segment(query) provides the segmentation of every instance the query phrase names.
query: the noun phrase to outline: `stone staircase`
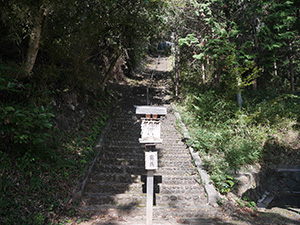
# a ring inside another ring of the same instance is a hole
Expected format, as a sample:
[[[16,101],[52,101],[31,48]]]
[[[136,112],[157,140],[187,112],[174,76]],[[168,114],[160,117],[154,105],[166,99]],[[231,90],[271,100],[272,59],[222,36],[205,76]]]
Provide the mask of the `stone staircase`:
[[[144,220],[146,215],[146,196],[144,184],[146,174],[145,167],[144,151],[145,147],[138,141],[141,131],[139,118],[135,114],[135,110],[134,105],[146,105],[146,87],[133,87],[131,91],[124,100],[120,106],[121,112],[117,115],[112,124],[101,147],[100,152],[89,175],[81,197],[81,210],[96,215],[106,215],[121,218],[127,221],[138,220]],[[154,174],[156,182],[155,187],[155,204],[153,210],[153,216],[154,220],[170,220],[170,219],[214,217],[218,212],[218,208],[214,208],[208,204],[206,195],[196,170],[192,162],[188,149],[182,140],[182,136],[176,129],[176,120],[174,115],[170,106],[161,101],[161,97],[155,98],[156,89],[152,89],[154,94],[151,99],[155,99],[156,103],[168,107],[168,115],[162,118],[161,131],[161,137],[164,143],[156,145],[159,160],[157,169]]]

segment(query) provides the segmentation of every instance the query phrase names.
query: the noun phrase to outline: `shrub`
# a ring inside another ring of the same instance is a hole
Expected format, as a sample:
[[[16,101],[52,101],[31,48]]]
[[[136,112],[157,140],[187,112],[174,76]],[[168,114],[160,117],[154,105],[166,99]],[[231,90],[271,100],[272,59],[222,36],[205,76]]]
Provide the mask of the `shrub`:
[[[47,109],[43,107],[39,108],[33,105],[29,105],[23,106],[18,104],[14,105],[10,105],[0,104],[0,117],[3,118],[2,125],[0,129],[2,142],[4,141],[7,147],[13,147],[13,145],[18,146],[23,145],[30,146],[37,145],[44,142],[49,136],[48,129],[52,128],[52,123],[51,118],[55,116]]]
[[[0,80],[0,93],[3,95],[0,104],[0,115],[1,121],[0,132],[1,136],[0,141],[1,150],[17,149],[21,149],[24,151],[44,142],[49,138],[49,130],[52,126],[52,117],[54,117],[49,107],[47,109],[43,106],[38,107],[34,101],[34,99],[30,100],[26,96],[32,91],[33,91],[31,86],[22,84],[16,80],[2,74],[3,76]]]
[[[255,97],[245,93],[246,107],[240,111],[235,103],[213,90],[204,92],[201,92],[196,95],[188,94],[184,100],[185,106],[180,108],[184,121],[188,126],[191,138],[188,143],[194,147],[199,153],[203,160],[204,165],[210,174],[213,182],[218,190],[222,193],[226,193],[230,191],[233,186],[234,182],[232,175],[243,166],[256,163],[260,161],[264,155],[264,144],[275,134],[282,129],[291,129],[299,120],[300,110],[297,102],[299,98],[298,96],[286,94],[281,95],[273,91],[264,94],[260,93]]]

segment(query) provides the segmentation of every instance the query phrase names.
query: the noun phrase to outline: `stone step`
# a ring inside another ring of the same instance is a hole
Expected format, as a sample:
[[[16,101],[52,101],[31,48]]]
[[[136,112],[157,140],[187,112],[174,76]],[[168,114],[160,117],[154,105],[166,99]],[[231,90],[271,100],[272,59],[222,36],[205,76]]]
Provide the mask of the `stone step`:
[[[113,127],[111,132],[110,135],[118,134],[122,134],[124,132],[128,134],[137,135],[135,134],[140,134],[141,130],[136,127],[130,126],[121,126],[123,124],[119,124],[121,125],[119,126]],[[118,137],[118,138],[120,137],[116,136],[114,137]]]
[[[141,145],[138,140],[139,139],[135,140],[126,140],[122,138],[120,141],[120,139],[118,140],[114,140],[114,142],[113,143],[107,142],[111,144],[108,145],[108,147],[114,147],[127,146],[129,148],[138,146],[142,146]]]
[[[115,148],[106,148],[101,150],[103,151],[100,151],[98,161],[102,159],[103,158],[109,158],[113,159],[117,158],[124,159],[131,159],[140,160],[144,159],[145,153],[144,149],[139,147],[128,149],[122,146],[123,147]],[[163,160],[184,161],[190,161],[191,158],[186,149],[178,151],[174,151],[170,152],[170,150],[163,149],[159,149],[158,152],[158,159]]]
[[[159,175],[171,175],[180,177],[190,175],[196,174],[195,169],[191,167],[160,167],[155,171],[154,175],[158,174]]]
[[[140,87],[132,88],[126,98],[120,105],[121,110],[114,119],[111,127],[104,141],[95,164],[86,184],[82,198],[82,210],[91,211],[95,211],[99,215],[120,215],[125,218],[132,219],[132,217],[145,219],[145,212],[146,200],[145,187],[146,174],[145,165],[145,146],[139,143],[139,139],[141,134],[141,116],[135,115],[135,110],[134,105],[145,105],[146,101],[146,87]],[[156,144],[156,149],[158,153],[158,169],[154,171],[155,180],[160,182],[155,185],[156,195],[155,193],[154,219],[190,218],[198,218],[204,216],[216,214],[216,210],[207,204],[207,198],[197,173],[192,163],[188,148],[184,142],[181,133],[176,130],[176,118],[168,107],[168,113],[165,117],[161,117],[161,132],[162,144]],[[161,89],[150,88],[150,93],[151,103],[162,104],[161,99],[163,94]]]
[[[114,119],[114,123],[113,123],[111,128],[116,128],[129,127],[133,129],[133,128],[137,129],[141,129],[140,127],[139,118],[134,114],[130,115],[126,115],[122,113],[121,117],[118,117]]]
[[[116,140],[121,138],[126,134],[128,135],[129,134],[134,136],[132,137],[139,136],[141,132],[141,130],[140,129],[134,128],[131,126],[126,127],[122,126],[124,127],[115,127],[113,131],[112,130],[110,134],[108,135],[116,138]],[[119,135],[121,136],[118,136]]]
[[[164,207],[158,206],[159,207],[154,207],[153,212],[153,218],[156,219],[171,219],[186,218],[190,219],[208,217],[214,217],[218,212],[219,211],[204,203],[193,207],[186,206],[178,207],[172,207],[172,205]]]
[[[108,148],[104,151],[99,153],[99,158],[96,160],[99,162],[103,159],[111,159],[112,161],[112,162],[117,159],[122,160],[120,159],[127,160],[144,160],[145,156],[145,155],[144,151],[140,150],[139,151],[137,150],[129,152],[128,152],[125,150],[121,151],[121,149],[117,151],[114,149],[112,150]]]
[[[172,141],[164,141],[160,144],[158,144],[157,143],[156,148],[162,148],[175,149],[182,148],[186,148],[186,145],[182,142],[175,143]]]
[[[86,192],[82,199],[82,204],[86,206],[99,205],[120,205],[118,206],[129,204],[140,207],[146,207],[146,194],[126,193],[117,193],[113,194],[107,193],[92,193]],[[195,206],[199,207],[202,205],[206,205],[207,200],[203,192],[198,194],[190,194],[189,195],[183,194],[156,194],[154,198],[154,205],[159,206],[169,206],[182,207],[182,208],[191,206]]]
[[[145,170],[144,166],[140,166],[122,165],[115,165],[111,164],[109,165],[97,163],[94,167],[94,171],[98,171],[108,173],[121,173],[135,174],[137,175],[142,174],[146,171]]]
[[[107,135],[107,138],[104,143],[106,144],[104,145],[109,147],[112,145],[118,146],[122,146],[127,145],[132,147],[137,146],[141,145],[140,144],[138,141],[140,137],[140,135],[132,135],[124,133],[124,134],[111,135]],[[128,143],[128,144],[125,143],[129,142]]]
[[[118,144],[120,143],[119,142],[118,140],[116,144],[112,141],[109,142],[108,145],[103,146],[103,152],[119,152],[120,154],[124,153],[122,154],[137,152],[144,152],[145,150],[145,146],[142,145],[138,143],[138,144],[127,145],[126,146],[125,141],[123,145]],[[158,146],[154,149],[160,154],[171,155],[182,154],[189,155],[189,150],[185,147],[169,146],[161,147],[163,146]]]
[[[105,182],[88,182],[85,188],[86,192],[90,193],[101,194],[106,194],[113,195],[121,193],[128,194],[143,194],[142,189],[142,183],[123,183],[109,182],[111,183]]]
[[[145,149],[145,147],[140,144],[135,145],[133,146],[129,146],[125,144],[120,145],[118,140],[117,143],[111,142],[107,145],[103,146],[103,151],[110,152],[115,151],[119,151],[124,152],[124,151],[129,153],[133,151],[144,151]],[[107,149],[109,150],[106,150]]]
[[[111,194],[111,195],[120,193],[131,194],[142,194],[146,192],[145,187],[145,185],[143,188],[143,183],[128,183],[106,182],[91,182],[91,181],[86,184],[85,190],[90,193],[98,193],[96,194],[104,193]],[[168,195],[175,195],[173,194],[180,195],[198,195],[204,192],[203,188],[198,184],[197,183],[185,185],[183,184],[181,185],[171,184],[160,183],[156,185],[155,189],[156,193]]]
[[[166,141],[175,141],[176,143],[182,141],[182,139],[181,135],[176,132],[168,130],[164,130],[162,127],[161,131],[161,135],[160,135],[163,140]]]
[[[198,184],[191,184],[187,185],[181,184],[182,185],[173,184],[169,184],[161,183],[163,184],[158,184],[159,188],[159,190],[157,190],[159,194],[172,195],[176,194],[177,195],[187,195],[185,196],[191,195],[204,194],[204,189]]]
[[[139,122],[135,119],[123,118],[119,118],[121,119],[116,120],[110,129],[116,131],[121,129],[126,130],[136,130],[140,131],[141,129],[140,122]]]
[[[94,168],[93,168],[95,172],[116,173],[126,173],[136,175],[141,175],[146,174],[146,172],[144,166],[121,165],[107,165],[101,164],[97,163],[99,164],[95,164]],[[179,167],[160,167],[156,170],[154,174],[157,175],[167,175],[184,176],[192,174],[196,174],[195,169],[192,167],[186,167],[183,166]]]
[[[112,127],[111,134],[113,134],[113,135],[117,133],[118,134],[122,134],[124,132],[131,134],[140,134],[141,131],[140,126],[136,127],[132,126],[133,125],[129,126],[129,125],[124,126],[124,124],[120,124],[119,126]]]
[[[145,160],[143,154],[139,157],[127,158],[129,157],[122,157],[118,155],[114,158],[109,157],[105,156],[105,157],[98,158],[97,163],[97,164],[106,165],[111,165],[120,166],[118,165],[125,166],[131,166],[144,167],[145,165]],[[162,157],[158,157],[158,167],[175,167],[192,166],[190,160],[176,159],[171,160],[167,158]]]
[[[99,158],[97,161],[98,164],[105,165],[123,166],[131,166],[145,168],[145,164],[144,157],[132,159],[127,159],[121,158],[117,156],[114,159],[110,158]]]
[[[110,182],[137,183],[141,183],[143,179],[143,181],[144,181],[146,174],[144,175],[121,174],[117,173],[98,173],[94,172],[90,175],[89,180],[91,182]],[[199,179],[198,176],[180,176],[182,177],[164,175],[163,177],[162,175],[162,182],[163,184],[184,185],[192,185],[196,183],[199,183]]]
[[[111,160],[111,162],[116,161],[116,162],[119,161],[140,161],[144,159],[145,158],[145,154],[144,151],[139,150],[139,151],[137,150],[129,152],[126,152],[126,150],[121,151],[115,151],[115,149],[111,150],[112,149],[105,149],[107,150],[99,153],[99,157],[96,161],[101,162],[101,160]],[[110,150],[112,151],[109,151]]]
[[[153,206],[153,216],[154,222],[158,220],[185,219],[195,219],[212,217],[216,216],[219,211],[217,208],[214,208],[206,204],[200,204],[202,205],[192,206],[178,207],[170,205],[171,206]],[[86,206],[81,209],[87,212],[93,212],[97,214],[108,215],[115,217],[121,218],[125,220],[129,221],[133,219],[145,220],[146,216],[146,207],[137,207],[134,201],[133,201],[128,204],[116,205],[101,205],[97,204],[90,206]]]
[[[174,160],[169,160],[162,158],[161,157],[158,161],[158,167],[179,167],[188,166],[192,166],[191,162],[189,161],[182,160],[178,161]]]
[[[89,181],[92,182],[114,182],[133,183],[137,183],[141,182],[141,175],[136,175],[121,173],[104,173],[98,172],[100,173],[94,172],[92,172],[89,178]]]
[[[99,161],[103,158],[105,159],[110,158],[112,161],[116,159],[122,160],[120,159],[129,160],[138,160],[136,161],[144,160],[145,156],[145,152],[141,149],[134,149],[131,151],[125,151],[127,150],[123,148],[119,148],[117,151],[115,148],[105,148],[107,149],[102,149],[99,154],[99,158],[96,160]],[[172,154],[170,152],[166,151],[158,151],[158,160],[167,161],[177,161],[184,162],[189,161],[191,160],[191,156],[185,151],[177,151]]]

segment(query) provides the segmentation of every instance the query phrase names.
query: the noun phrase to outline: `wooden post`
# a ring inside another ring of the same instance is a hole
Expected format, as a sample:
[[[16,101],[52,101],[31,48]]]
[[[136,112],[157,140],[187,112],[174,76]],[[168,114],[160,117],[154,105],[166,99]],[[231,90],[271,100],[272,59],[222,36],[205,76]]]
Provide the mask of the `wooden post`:
[[[147,195],[146,212],[146,225],[152,225],[153,215],[153,206],[154,186],[154,171],[158,166],[157,153],[156,151],[152,151],[150,150],[155,150],[155,145],[146,145],[145,160],[145,168],[147,171],[147,179],[146,183],[147,183],[146,191]]]
[[[153,211],[154,189],[154,172],[158,167],[158,157],[157,151],[155,148],[155,143],[162,143],[162,140],[160,138],[160,122],[158,116],[166,115],[168,110],[164,107],[144,106],[136,106],[136,114],[141,115],[145,115],[146,118],[143,118],[141,126],[142,130],[141,134],[141,138],[139,138],[139,142],[145,144],[145,168],[147,171],[147,178],[146,182],[147,184],[146,189],[147,197],[146,195],[147,200],[146,207],[146,225],[153,225]]]
[[[153,219],[153,197],[154,183],[153,170],[147,170],[147,188],[146,190],[147,194],[147,198],[146,215],[146,225],[152,225]]]

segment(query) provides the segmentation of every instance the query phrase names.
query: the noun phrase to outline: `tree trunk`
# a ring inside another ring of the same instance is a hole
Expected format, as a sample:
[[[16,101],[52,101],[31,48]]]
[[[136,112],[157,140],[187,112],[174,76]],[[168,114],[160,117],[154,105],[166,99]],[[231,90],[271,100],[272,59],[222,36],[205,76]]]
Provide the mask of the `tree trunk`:
[[[217,88],[219,88],[220,78],[220,69],[219,69],[215,58],[214,60],[214,72],[215,86]]]
[[[289,58],[289,63],[290,75],[291,91],[294,92],[295,92],[295,86],[294,81],[295,83],[295,78],[294,67],[293,62],[290,56]]]
[[[26,59],[24,65],[24,73],[25,71],[24,77],[28,77],[31,73],[36,61],[37,56],[39,49],[41,36],[42,28],[42,24],[44,15],[41,13],[40,15],[36,17],[32,30],[29,36],[29,42]]]
[[[253,81],[252,88],[253,86],[253,91],[256,92],[257,90],[257,79],[256,77]]]
[[[210,58],[208,55],[206,58],[207,60],[206,65],[207,63],[206,68],[206,77],[208,77],[208,80],[210,76],[211,78],[210,69],[211,69],[210,66]]]
[[[202,63],[201,67],[202,65],[202,84],[205,84],[206,80],[206,75],[205,71],[206,73],[204,63]]]
[[[257,90],[257,79],[256,77],[253,81],[252,86],[254,92],[258,91]],[[256,59],[254,61],[256,66],[258,67],[257,63],[258,65],[258,58],[254,58]],[[257,41],[255,38],[255,42],[257,45]],[[258,53],[258,50],[255,51]]]
[[[276,82],[274,83],[276,83],[276,87],[279,88],[279,81],[278,72],[277,63],[278,62],[274,61],[274,77]]]
[[[236,72],[237,86],[237,102],[240,110],[242,109],[243,99],[242,100],[241,87],[241,82],[242,82],[238,69],[238,65],[235,65]]]
[[[111,74],[111,72],[113,69],[115,65],[119,58],[120,58],[121,54],[118,53],[114,59],[113,58],[112,62],[106,72],[104,76],[104,77],[103,81],[101,85],[103,91],[105,88],[105,86]]]
[[[292,45],[290,41],[289,45],[289,49],[288,56],[289,62],[290,78],[291,91],[294,92],[295,92],[295,84],[294,86],[295,79],[295,75],[293,62],[292,55]]]
[[[176,30],[175,32],[175,96],[178,97],[179,91],[179,78],[178,63],[178,35]]]

